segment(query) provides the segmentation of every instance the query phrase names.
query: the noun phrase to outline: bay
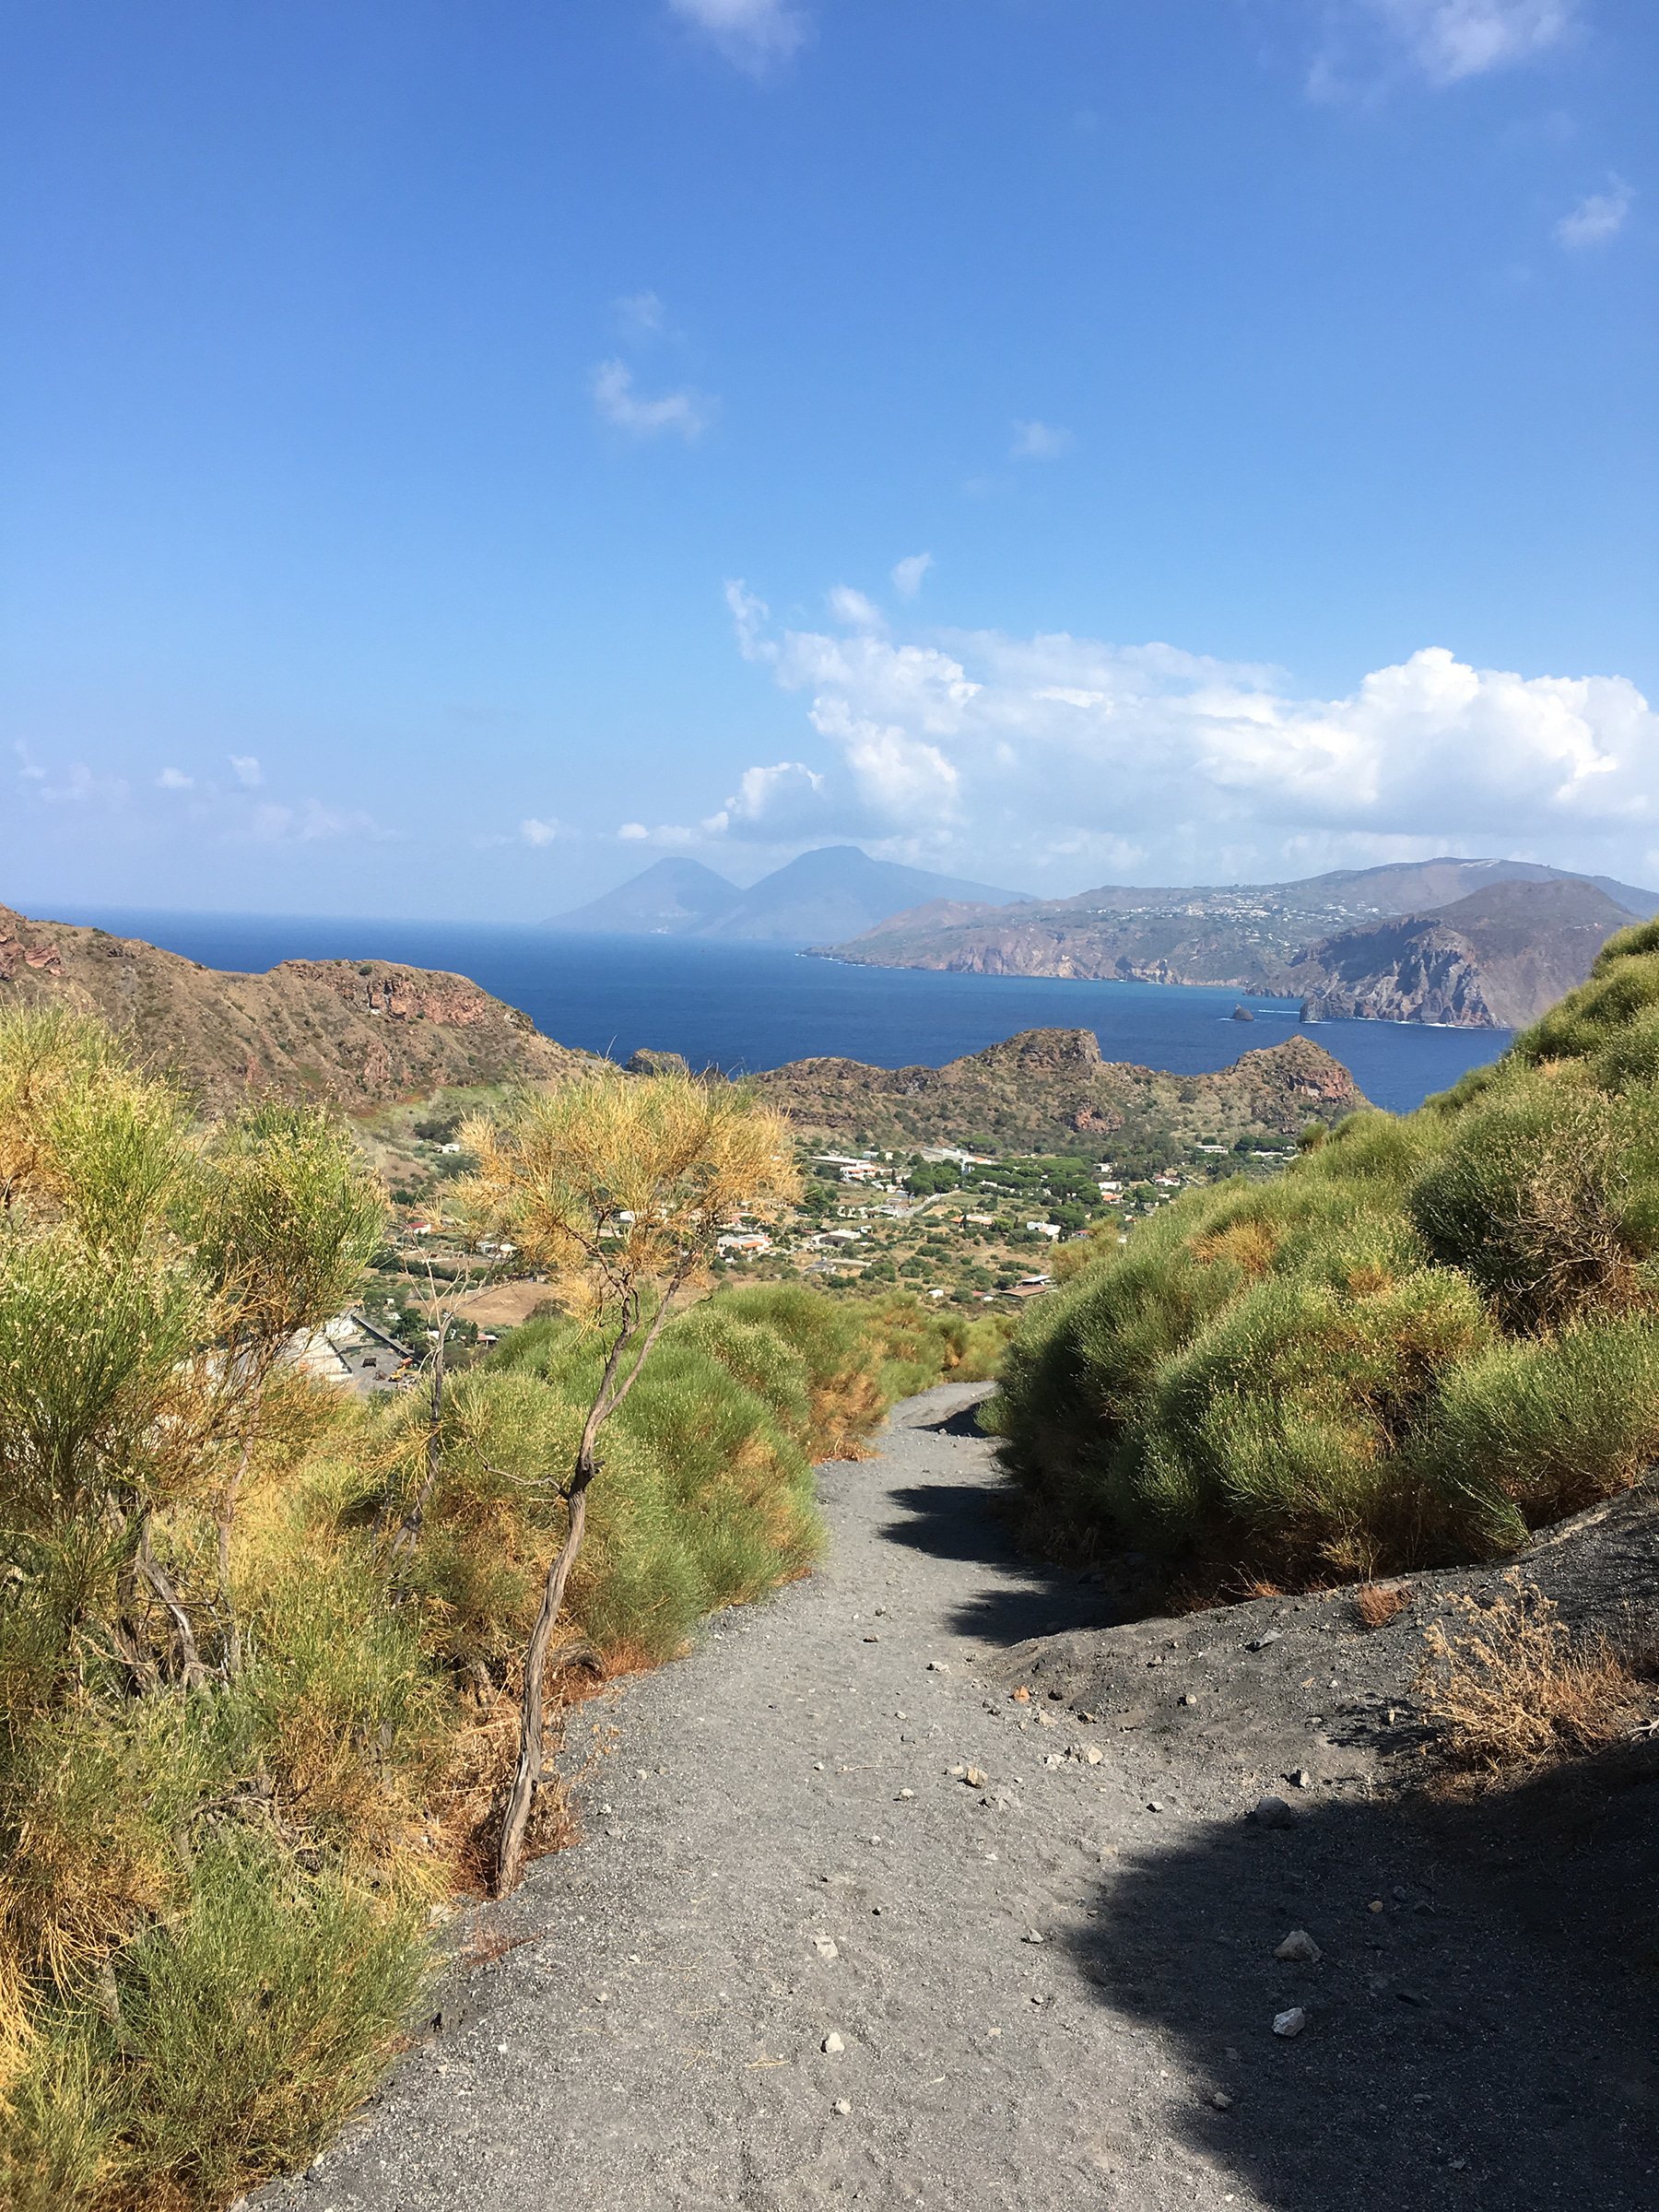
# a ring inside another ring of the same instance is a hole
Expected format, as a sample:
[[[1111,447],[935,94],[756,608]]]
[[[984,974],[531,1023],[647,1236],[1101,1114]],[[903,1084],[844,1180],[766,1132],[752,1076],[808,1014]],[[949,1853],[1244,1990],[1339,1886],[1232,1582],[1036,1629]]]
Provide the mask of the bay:
[[[813,958],[783,947],[667,937],[608,936],[444,922],[218,914],[85,908],[57,916],[142,938],[216,968],[259,972],[288,958],[381,959],[462,973],[528,1014],[547,1036],[624,1059],[641,1046],[680,1052],[695,1067],[714,1065],[733,1075],[816,1055],[844,1056],[884,1066],[943,1063],[1034,1027],[1092,1028],[1105,1057],[1186,1074],[1214,1070],[1299,1030],[1297,1002],[1220,989],[982,976],[870,968]],[[1503,1052],[1510,1033],[1344,1020],[1310,1026],[1305,1032],[1343,1063],[1373,1102],[1401,1112]],[[1231,1018],[1241,1002],[1257,1017],[1250,1025]]]

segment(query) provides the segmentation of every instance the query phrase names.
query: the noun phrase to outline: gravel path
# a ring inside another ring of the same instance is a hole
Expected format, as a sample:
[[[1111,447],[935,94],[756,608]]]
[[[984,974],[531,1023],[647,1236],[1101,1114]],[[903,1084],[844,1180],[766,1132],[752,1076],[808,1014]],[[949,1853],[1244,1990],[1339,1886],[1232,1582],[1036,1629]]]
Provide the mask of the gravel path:
[[[1618,1807],[1535,1803],[1519,1834],[1467,1809],[1411,1816],[1377,1785],[1387,1749],[1365,1728],[1267,1723],[1246,1710],[1253,1668],[1289,1682],[1318,1638],[1318,1693],[1341,1667],[1331,1618],[1253,1605],[1217,1617],[1206,1649],[1188,1620],[1099,1632],[1108,1599],[1094,1586],[1041,1576],[1009,1557],[988,1509],[991,1463],[959,1386],[900,1406],[877,1459],[822,1470],[833,1544],[822,1571],[766,1606],[720,1618],[691,1659],[625,1685],[582,1710],[602,1750],[584,1791],[586,1841],[536,1868],[518,1898],[478,1921],[501,1955],[459,1977],[443,2018],[341,2147],[266,2201],[321,2212],[665,2212],[695,2207],[931,2206],[985,2212],[1234,2205],[1243,2207],[1592,2206],[1608,2212],[1657,2203],[1659,1927],[1653,1908],[1653,1768],[1633,1775]],[[1279,1830],[1243,1817],[1265,1787],[1298,1800],[1295,1826]],[[1273,1947],[1294,1927],[1314,1933],[1323,1964],[1279,1963]],[[1594,1867],[1537,1880],[1537,1852],[1593,1851]],[[1274,2036],[1274,2016],[1299,2005],[1309,2023],[1295,2040]],[[1279,1778],[1291,1759],[1308,1762],[1303,1790]]]

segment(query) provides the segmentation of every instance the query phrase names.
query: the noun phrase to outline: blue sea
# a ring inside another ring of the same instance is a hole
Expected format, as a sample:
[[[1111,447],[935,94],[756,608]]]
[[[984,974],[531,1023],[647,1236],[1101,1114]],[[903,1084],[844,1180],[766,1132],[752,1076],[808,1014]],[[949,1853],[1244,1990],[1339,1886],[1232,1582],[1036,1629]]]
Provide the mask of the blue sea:
[[[1253,1024],[1232,1020],[1238,992],[1137,983],[989,977],[856,967],[769,946],[653,937],[607,936],[458,924],[76,909],[56,916],[142,938],[219,969],[260,971],[288,958],[378,958],[463,973],[530,1015],[543,1032],[569,1044],[625,1058],[641,1046],[681,1052],[695,1067],[713,1064],[734,1075],[813,1055],[841,1055],[887,1066],[942,1063],[1033,1027],[1093,1028],[1105,1057],[1187,1074],[1216,1069],[1298,1029],[1297,1002],[1246,994]],[[1509,1032],[1348,1021],[1319,1023],[1306,1032],[1346,1065],[1373,1102],[1402,1112],[1504,1050]]]

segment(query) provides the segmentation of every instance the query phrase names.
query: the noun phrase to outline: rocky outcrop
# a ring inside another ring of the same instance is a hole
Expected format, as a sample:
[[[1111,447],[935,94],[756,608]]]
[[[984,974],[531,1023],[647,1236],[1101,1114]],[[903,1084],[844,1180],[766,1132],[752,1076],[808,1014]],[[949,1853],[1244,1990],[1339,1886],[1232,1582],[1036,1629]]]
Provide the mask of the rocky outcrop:
[[[288,961],[264,974],[223,973],[143,942],[94,929],[37,923],[0,907],[0,1006],[59,1004],[99,1014],[127,1037],[143,1064],[175,1076],[206,1103],[218,1108],[252,1094],[334,1100],[348,1108],[367,1107],[450,1086],[547,1079],[588,1063],[588,1058],[541,1036],[527,1015],[494,998],[467,978],[380,961]]]
[[[938,1067],[918,1065],[890,1070],[841,1058],[798,1061],[755,1077],[758,1089],[804,1131],[886,1144],[982,1143],[992,1147],[1064,1150],[1079,1136],[1106,1140],[1120,1131],[1188,1138],[1204,1132],[1229,1139],[1250,1130],[1293,1136],[1312,1119],[1335,1120],[1365,1102],[1346,1067],[1305,1036],[1244,1053],[1230,1068],[1186,1077],[1103,1060],[1092,1030],[1032,1030]]]
[[[1564,877],[1548,883],[1500,883],[1430,914],[1403,917],[1340,933],[1310,946],[1291,962],[1291,975],[1300,982],[1304,1019],[1364,1018],[1478,1028],[1524,1027],[1585,979],[1605,941],[1633,918],[1593,884]]]

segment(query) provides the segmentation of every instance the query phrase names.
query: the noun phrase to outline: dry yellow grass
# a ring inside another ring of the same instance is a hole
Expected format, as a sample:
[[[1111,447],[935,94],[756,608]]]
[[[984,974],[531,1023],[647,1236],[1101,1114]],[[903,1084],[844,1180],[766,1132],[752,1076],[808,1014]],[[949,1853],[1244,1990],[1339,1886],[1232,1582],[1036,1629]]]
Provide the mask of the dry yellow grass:
[[[1355,1596],[1355,1609],[1361,1626],[1367,1629],[1380,1628],[1394,1618],[1409,1606],[1412,1595],[1411,1584],[1400,1583],[1377,1583],[1370,1582],[1360,1586]]]
[[[1466,1626],[1454,1633],[1435,1623],[1426,1633],[1427,1653],[1416,1685],[1426,1712],[1455,1764],[1487,1773],[1535,1766],[1555,1758],[1600,1750],[1632,1734],[1644,1716],[1644,1688],[1623,1655],[1601,1634],[1577,1641],[1552,1601],[1514,1569],[1504,1578],[1506,1594],[1486,1606],[1468,1595],[1453,1601]]]

